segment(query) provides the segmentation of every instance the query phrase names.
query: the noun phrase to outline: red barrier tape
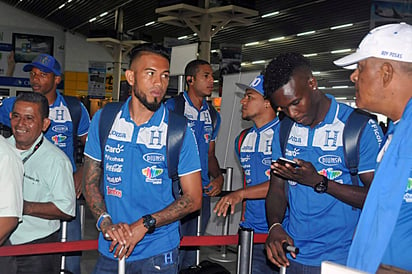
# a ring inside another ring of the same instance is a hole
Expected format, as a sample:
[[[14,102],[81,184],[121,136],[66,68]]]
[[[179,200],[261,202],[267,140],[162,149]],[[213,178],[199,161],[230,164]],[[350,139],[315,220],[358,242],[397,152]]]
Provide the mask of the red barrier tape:
[[[96,240],[81,240],[83,241],[61,242],[34,244],[30,244],[0,247],[0,256],[8,256],[31,255],[71,252],[97,250],[98,245]],[[238,235],[230,235],[226,236],[184,236],[181,241],[181,246],[209,246],[232,245],[238,245]],[[267,236],[267,234],[254,234],[254,243],[265,243]]]

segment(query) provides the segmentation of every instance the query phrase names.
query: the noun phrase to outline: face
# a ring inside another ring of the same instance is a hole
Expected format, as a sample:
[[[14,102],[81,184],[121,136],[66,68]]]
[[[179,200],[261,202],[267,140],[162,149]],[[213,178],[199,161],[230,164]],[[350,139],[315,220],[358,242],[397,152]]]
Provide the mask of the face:
[[[42,131],[46,131],[51,121],[47,118],[42,119],[40,113],[40,104],[31,102],[17,101],[14,106],[13,110],[10,114],[11,124],[12,131],[16,141],[16,147],[19,149],[25,150],[29,149],[40,135]]]
[[[376,58],[369,58],[359,62],[356,70],[352,73],[350,77],[351,81],[355,84],[356,96],[356,105],[361,108],[376,112],[379,112],[380,108],[380,104],[384,103],[388,99],[386,99],[382,89],[382,80],[381,61]]]
[[[206,65],[202,65],[198,66],[197,72],[195,76],[191,77],[191,81],[190,85],[198,96],[203,97],[209,96],[212,94],[213,88],[213,82],[214,80],[213,75],[213,71],[210,65],[204,64]]]
[[[263,113],[267,103],[264,98],[261,94],[251,89],[247,89],[245,92],[244,96],[241,100],[240,102],[242,106],[242,119],[247,120],[252,120],[252,121],[261,114]]]
[[[315,79],[302,72],[295,72],[290,81],[286,84],[274,92],[270,98],[272,105],[277,106],[277,110],[283,112],[298,123],[308,126],[312,126],[316,120],[317,114],[317,107],[315,103],[314,90],[317,90],[317,84]]]
[[[52,73],[46,73],[41,71],[40,69],[33,67],[30,73],[30,83],[34,92],[38,92],[46,96],[48,93],[55,92],[56,89],[61,80],[61,76],[56,76]]]
[[[154,112],[160,107],[162,99],[165,95],[169,81],[169,61],[164,57],[160,55],[148,52],[141,55],[132,63],[131,70],[126,70],[126,77],[129,83],[133,88],[133,94],[139,101],[142,104],[149,110]]]

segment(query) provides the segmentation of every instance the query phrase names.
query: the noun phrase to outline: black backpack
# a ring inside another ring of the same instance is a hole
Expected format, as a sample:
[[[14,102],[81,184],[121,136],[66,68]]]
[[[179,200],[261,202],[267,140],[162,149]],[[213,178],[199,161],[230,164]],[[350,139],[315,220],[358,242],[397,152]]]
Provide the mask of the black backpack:
[[[187,121],[185,117],[172,111],[169,111],[168,128],[166,146],[166,154],[168,166],[168,172],[169,176],[172,180],[172,188],[175,199],[179,198],[181,194],[180,181],[178,174],[178,170],[179,156],[186,130],[187,125]],[[99,139],[102,153],[101,162],[103,165],[104,157],[104,148],[111,128],[116,116],[120,110],[124,102],[113,102],[105,105],[102,110],[99,122]],[[103,183],[100,184],[102,194],[104,192],[103,187]]]

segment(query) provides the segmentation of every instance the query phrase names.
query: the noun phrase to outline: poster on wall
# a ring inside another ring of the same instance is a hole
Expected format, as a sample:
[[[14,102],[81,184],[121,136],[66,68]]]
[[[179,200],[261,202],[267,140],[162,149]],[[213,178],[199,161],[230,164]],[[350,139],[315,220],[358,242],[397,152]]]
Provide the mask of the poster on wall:
[[[14,58],[16,63],[30,63],[37,55],[45,53],[53,56],[53,47],[54,41],[53,37],[49,36],[36,35],[32,34],[12,33],[12,46],[14,53]]]
[[[101,99],[105,98],[106,86],[106,62],[89,61],[88,90],[88,94],[90,98],[101,98]]]
[[[373,0],[371,7],[371,28],[373,28],[385,24],[405,22],[405,23],[412,24],[412,0]]]

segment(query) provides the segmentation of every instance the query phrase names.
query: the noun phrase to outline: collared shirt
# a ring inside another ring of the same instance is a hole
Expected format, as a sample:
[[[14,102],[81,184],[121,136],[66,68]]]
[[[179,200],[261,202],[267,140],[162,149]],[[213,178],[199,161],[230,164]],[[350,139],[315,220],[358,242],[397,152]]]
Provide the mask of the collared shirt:
[[[51,202],[60,210],[66,214],[71,216],[75,216],[75,205],[76,197],[74,187],[72,166],[67,156],[59,149],[47,140],[41,134],[29,150],[24,151],[20,153],[22,159],[31,154],[31,155],[24,164],[24,172],[23,197],[25,201],[42,203]],[[60,228],[60,220],[50,220],[23,214],[23,221],[18,225],[16,230],[10,235],[10,240],[13,245],[25,243],[48,236]],[[43,137],[43,142],[33,154],[32,153],[35,147]],[[15,140],[13,136],[7,140],[15,146]]]

